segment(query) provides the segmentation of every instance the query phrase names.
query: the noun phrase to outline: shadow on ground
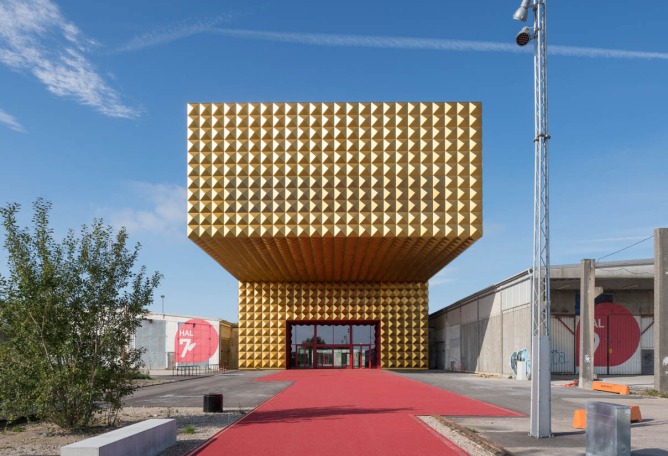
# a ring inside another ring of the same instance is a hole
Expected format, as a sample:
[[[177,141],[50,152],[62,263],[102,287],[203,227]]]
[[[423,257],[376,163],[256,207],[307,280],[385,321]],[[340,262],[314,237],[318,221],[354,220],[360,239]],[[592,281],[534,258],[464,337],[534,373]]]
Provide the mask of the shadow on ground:
[[[247,418],[237,423],[236,426],[244,426],[262,424],[269,424],[278,422],[285,423],[292,423],[316,419],[340,419],[347,416],[358,415],[391,414],[411,410],[407,408],[364,408],[340,406],[338,407],[320,407],[274,410],[266,411],[258,410],[254,412]]]

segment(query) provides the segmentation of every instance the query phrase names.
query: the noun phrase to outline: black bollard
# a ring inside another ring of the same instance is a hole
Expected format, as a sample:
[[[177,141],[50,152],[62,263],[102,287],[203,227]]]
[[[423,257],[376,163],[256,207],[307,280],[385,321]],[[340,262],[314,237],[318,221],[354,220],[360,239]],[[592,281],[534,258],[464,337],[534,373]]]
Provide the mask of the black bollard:
[[[207,413],[223,413],[223,394],[215,393],[209,393],[204,395],[203,404],[203,411]]]

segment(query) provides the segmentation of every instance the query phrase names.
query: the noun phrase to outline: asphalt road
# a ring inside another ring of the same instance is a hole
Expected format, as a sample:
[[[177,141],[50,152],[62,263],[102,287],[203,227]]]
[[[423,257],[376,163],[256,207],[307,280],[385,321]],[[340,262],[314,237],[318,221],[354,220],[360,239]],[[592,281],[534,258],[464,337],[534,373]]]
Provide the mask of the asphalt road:
[[[501,378],[487,378],[470,374],[435,371],[404,371],[396,374],[527,415],[526,417],[509,418],[487,417],[449,417],[463,426],[475,429],[484,437],[502,445],[515,455],[585,455],[585,431],[572,428],[573,413],[577,409],[584,409],[587,401],[598,401],[626,405],[639,404],[644,422],[631,424],[632,456],[668,456],[668,399],[618,395],[609,393],[562,386],[563,382],[553,381],[551,391],[551,416],[553,437],[537,439],[528,435],[530,427],[530,382]],[[615,382],[615,378],[607,378],[606,381]]]
[[[644,422],[631,424],[632,456],[668,456],[668,399],[626,396],[562,386],[565,381],[552,383],[552,438],[536,439],[529,436],[530,382],[501,378],[488,378],[467,374],[438,371],[403,371],[395,374],[521,413],[527,416],[514,418],[447,416],[462,425],[476,430],[484,437],[500,444],[516,455],[585,455],[585,431],[572,428],[573,411],[584,408],[587,401],[600,401],[626,405],[639,404]],[[144,387],[138,390],[123,403],[128,406],[165,407],[202,407],[204,393],[224,393],[224,409],[253,409],[289,386],[291,382],[254,381],[277,371],[239,371],[234,373],[212,375],[173,383]],[[611,378],[605,381],[616,381]]]
[[[275,395],[289,385],[289,382],[260,381],[253,381],[271,374],[276,371],[243,371],[235,373],[218,374],[164,384],[142,387],[124,401],[124,405],[142,407],[203,407],[203,395],[210,393],[223,393],[224,409],[250,409],[256,407]]]

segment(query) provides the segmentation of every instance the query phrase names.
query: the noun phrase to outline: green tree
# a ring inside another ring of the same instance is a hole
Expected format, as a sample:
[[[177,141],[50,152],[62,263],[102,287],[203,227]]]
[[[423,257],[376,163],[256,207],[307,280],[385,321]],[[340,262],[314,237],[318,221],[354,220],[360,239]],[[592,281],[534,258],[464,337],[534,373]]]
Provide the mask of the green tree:
[[[12,204],[0,209],[5,235],[4,245],[8,262],[8,276],[0,279],[0,417],[37,416],[66,428],[77,429],[89,426],[97,412],[104,412],[109,423],[113,423],[122,405],[122,399],[134,391],[132,377],[141,366],[140,350],[131,348],[132,337],[153,299],[153,293],[162,278],[159,273],[148,274],[145,267],[135,268],[140,248],[139,243],[132,249],[127,248],[128,235],[125,229],[116,232],[96,218],[90,227],[84,225],[78,234],[71,230],[61,242],[55,241],[49,222],[50,203],[39,198],[34,204],[33,229],[19,227],[16,217],[21,205]]]

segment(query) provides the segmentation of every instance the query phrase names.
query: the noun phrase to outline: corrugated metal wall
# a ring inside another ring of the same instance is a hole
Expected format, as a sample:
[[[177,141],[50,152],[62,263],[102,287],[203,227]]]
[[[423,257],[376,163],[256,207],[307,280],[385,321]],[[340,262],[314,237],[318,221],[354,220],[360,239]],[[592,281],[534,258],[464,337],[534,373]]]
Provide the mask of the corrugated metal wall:
[[[575,337],[576,325],[576,319],[574,315],[552,315],[551,320],[551,355],[552,359],[551,368],[552,372],[557,373],[575,373],[576,355]]]
[[[618,374],[632,375],[641,373],[641,346],[639,338],[639,331],[631,328],[638,328],[640,323],[640,316],[626,315],[613,315],[607,315],[608,335],[608,345],[606,362],[608,369],[608,374]]]
[[[509,363],[513,354],[523,349],[530,351],[530,310],[527,305],[505,312],[501,315],[466,324],[449,326],[445,340],[439,343],[438,350],[446,355],[437,364],[438,369],[456,370],[508,374],[514,374]],[[646,363],[651,363],[650,356],[653,351],[653,317],[646,317],[626,315],[608,315],[601,324],[606,331],[605,336],[598,338],[603,347],[597,347],[595,359],[595,372],[599,374],[636,375],[651,370]],[[577,358],[576,329],[580,318],[573,315],[553,315],[551,319],[551,347],[552,359],[551,368],[554,373],[572,374],[577,373]],[[641,329],[640,343],[636,340],[633,332],[627,329],[634,321]]]
[[[531,356],[530,332],[530,280],[521,278],[502,289],[494,291],[437,316],[430,323],[430,330],[438,331],[435,351],[437,358],[436,367],[440,369],[516,375],[510,363],[514,356],[525,351]],[[634,375],[653,372],[653,316],[643,315],[613,314],[603,315],[597,319],[596,332],[598,343],[603,345],[595,353],[595,372],[599,374],[619,374]],[[554,373],[577,374],[577,327],[580,317],[568,313],[551,315],[551,368]],[[568,304],[575,299],[572,291],[569,295],[560,296],[562,303],[557,307],[563,312],[569,312]],[[640,311],[640,304],[647,300],[641,295],[637,307],[625,302],[624,307],[632,313]]]
[[[651,326],[654,317],[645,317],[629,315],[607,315],[597,319],[596,344],[594,360],[596,374],[636,375],[641,373],[643,349],[652,349],[653,345]],[[567,315],[553,315],[551,321],[552,372],[559,373],[577,373],[578,345],[575,338],[580,335],[576,330],[579,323],[579,316]],[[638,343],[638,332],[632,328],[637,324],[642,331],[647,329]]]
[[[640,319],[641,341],[641,349],[653,349],[654,345],[654,316],[641,316]]]

